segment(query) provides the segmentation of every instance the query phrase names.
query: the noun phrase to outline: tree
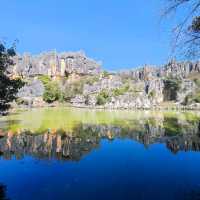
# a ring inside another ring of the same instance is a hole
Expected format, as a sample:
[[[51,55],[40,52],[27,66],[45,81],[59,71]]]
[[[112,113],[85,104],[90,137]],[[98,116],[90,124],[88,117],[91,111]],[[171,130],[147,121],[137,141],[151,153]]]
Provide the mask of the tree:
[[[51,103],[60,99],[61,95],[61,92],[59,86],[57,82],[50,82],[46,84],[45,87],[45,91],[43,95],[44,102],[45,100],[47,103]]]
[[[14,61],[13,61],[12,57],[16,55],[15,51],[15,47],[14,45],[10,48],[6,48],[4,44],[0,42],[0,112],[7,110],[10,106],[10,104],[9,103],[16,99],[16,95],[18,91],[23,85],[23,83],[21,79],[13,79],[12,76],[11,72],[9,70],[10,67],[14,65]]]
[[[173,50],[180,50],[180,53],[185,53],[183,54],[191,58],[195,58],[200,56],[200,0],[167,0],[168,4],[167,8],[165,9],[164,16],[168,15],[174,12],[178,12],[181,11],[181,18],[179,15],[180,21],[173,30],[174,32]]]

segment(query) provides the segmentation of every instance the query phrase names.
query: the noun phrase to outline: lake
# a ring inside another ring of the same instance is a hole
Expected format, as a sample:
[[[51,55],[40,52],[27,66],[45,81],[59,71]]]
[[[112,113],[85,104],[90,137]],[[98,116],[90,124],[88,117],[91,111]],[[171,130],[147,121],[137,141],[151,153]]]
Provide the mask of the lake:
[[[6,199],[13,200],[67,200],[100,200],[104,199],[115,200],[134,200],[152,199],[157,200],[200,199],[200,113],[196,112],[154,111],[115,111],[93,110],[59,107],[61,108],[47,108],[19,111],[0,118],[0,200]]]

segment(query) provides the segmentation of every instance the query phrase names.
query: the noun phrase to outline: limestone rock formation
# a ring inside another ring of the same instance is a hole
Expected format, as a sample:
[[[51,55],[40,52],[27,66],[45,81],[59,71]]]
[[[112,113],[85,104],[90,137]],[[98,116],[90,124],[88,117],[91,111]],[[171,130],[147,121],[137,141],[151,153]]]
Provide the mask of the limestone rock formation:
[[[18,97],[39,97],[43,95],[44,91],[44,86],[40,80],[34,80],[28,83],[23,87],[19,90],[18,95]]]
[[[84,85],[83,95],[84,93],[84,95],[88,95],[96,93],[98,93],[103,90],[107,90],[109,91],[113,89],[121,87],[123,83],[122,82],[121,77],[116,75],[112,75],[110,76],[105,78],[101,78],[100,80],[96,82],[91,85],[88,84]]]
[[[15,62],[15,66],[11,69],[14,76],[31,77],[39,75],[48,75],[53,77],[56,76],[65,76],[72,73],[81,74],[87,74],[91,75],[94,74],[98,74],[100,71],[100,63],[97,62],[89,58],[87,58],[84,52],[72,52],[56,53],[54,50],[53,52],[49,52],[40,54],[35,56],[33,56],[29,54],[17,55],[14,60]]]
[[[37,80],[38,76],[47,76],[56,81],[60,80],[59,85],[62,93],[68,93],[66,98],[68,102],[75,106],[97,106],[97,98],[106,98],[101,96],[102,91],[107,93],[108,98],[103,100],[104,104],[103,107],[110,108],[151,108],[156,106],[160,106],[163,102],[173,102],[176,104],[183,104],[188,95],[195,95],[195,93],[200,93],[200,61],[196,62],[177,62],[174,60],[163,66],[159,67],[146,65],[140,68],[113,73],[105,73],[103,72],[99,63],[89,58],[82,52],[71,52],[57,53],[53,51],[33,56],[29,54],[19,55],[15,57],[14,62],[16,63],[14,67],[10,69],[13,77],[22,77],[28,80],[28,83],[18,92],[18,97],[30,102],[34,102],[34,98],[41,98],[42,98],[45,88],[43,84]],[[200,100],[200,97],[189,103],[192,104],[196,107]],[[40,99],[38,99],[34,105],[41,104]],[[89,76],[93,80],[87,81]],[[199,81],[199,85],[195,82]],[[71,91],[69,87],[73,88]]]

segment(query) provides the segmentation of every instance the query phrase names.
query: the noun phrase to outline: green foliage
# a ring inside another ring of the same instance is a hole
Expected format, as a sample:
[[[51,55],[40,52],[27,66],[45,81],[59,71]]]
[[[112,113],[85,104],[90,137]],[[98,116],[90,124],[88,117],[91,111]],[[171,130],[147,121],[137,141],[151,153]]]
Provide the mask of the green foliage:
[[[114,89],[112,92],[114,96],[119,96],[125,94],[127,91],[128,93],[128,91],[130,87],[129,85],[124,85],[126,86],[123,86],[119,88]]]
[[[50,77],[47,75],[41,75],[37,78],[44,84],[45,90],[45,91],[43,95],[43,100],[47,102],[47,103],[51,103],[55,101],[63,101],[63,93],[62,93],[58,83],[56,81],[52,81]]]
[[[104,78],[109,77],[110,73],[106,71],[103,71],[103,75],[102,73],[103,77]]]
[[[60,89],[58,83],[54,82],[50,82],[46,84],[45,87],[45,91],[43,95],[43,100],[49,103],[51,103],[58,100],[62,97],[62,94]]]
[[[168,78],[164,80],[164,90],[165,100],[176,100],[177,96],[177,92],[179,91],[181,87],[181,83],[180,80],[173,78]]]
[[[45,86],[49,84],[50,81],[51,83],[51,78],[47,75],[40,75],[38,78],[44,85]]]
[[[181,126],[178,122],[178,119],[174,117],[165,117],[163,124],[165,131],[165,135],[168,136],[173,136],[177,135],[181,133]]]
[[[194,81],[198,88],[199,87],[200,89],[200,78],[195,78]]]
[[[97,76],[92,76],[85,78],[85,79],[84,83],[87,84],[91,85],[98,81],[99,81],[99,77]]]
[[[192,103],[200,103],[200,92],[196,92],[195,94],[190,94],[185,97],[184,102],[183,104],[186,105],[188,105]]]
[[[164,80],[165,88],[171,90],[177,91],[180,90],[180,82],[181,84],[180,80],[173,78],[168,78]]]
[[[155,90],[151,90],[153,91],[149,92],[149,95],[148,95],[150,98],[154,98],[156,95],[156,91]]]
[[[24,84],[22,80],[20,79],[13,79],[8,75],[10,75],[9,70],[8,68],[14,64],[12,57],[16,55],[15,50],[15,48],[13,47],[7,49],[4,45],[4,44],[0,42],[0,111],[4,111],[8,109],[10,107],[9,103],[14,100],[16,99],[16,95],[18,91]]]
[[[198,92],[194,97],[194,101],[197,103],[200,103],[200,92]]]
[[[98,94],[97,99],[96,97],[97,103],[95,104],[100,105],[104,105],[108,102],[110,101],[110,96],[108,91],[104,90],[102,91]]]
[[[82,80],[69,84],[66,85],[63,93],[63,97],[65,101],[69,101],[74,97],[77,95],[82,94],[83,92],[83,88],[84,84]]]

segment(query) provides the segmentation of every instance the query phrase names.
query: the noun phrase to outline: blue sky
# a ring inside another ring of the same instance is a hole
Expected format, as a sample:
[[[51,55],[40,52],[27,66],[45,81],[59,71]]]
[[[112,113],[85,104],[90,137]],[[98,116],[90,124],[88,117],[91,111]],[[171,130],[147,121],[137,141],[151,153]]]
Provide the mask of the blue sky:
[[[19,41],[17,49],[20,53],[25,52],[30,52],[34,54],[44,51],[55,49],[58,51],[71,51],[84,50],[89,57],[102,61],[105,69],[112,70],[117,70],[127,68],[131,68],[146,64],[153,64],[157,65],[165,63],[169,59],[170,51],[170,43],[171,39],[170,32],[170,24],[164,23],[160,23],[160,15],[163,8],[163,4],[164,0],[15,0],[9,1],[5,0],[1,0],[1,10],[0,15],[1,21],[0,38],[10,42],[17,38]]]

